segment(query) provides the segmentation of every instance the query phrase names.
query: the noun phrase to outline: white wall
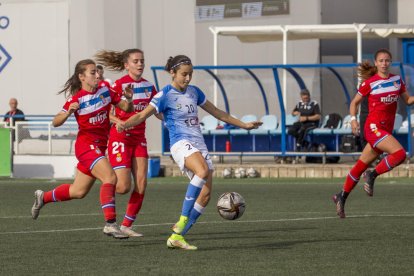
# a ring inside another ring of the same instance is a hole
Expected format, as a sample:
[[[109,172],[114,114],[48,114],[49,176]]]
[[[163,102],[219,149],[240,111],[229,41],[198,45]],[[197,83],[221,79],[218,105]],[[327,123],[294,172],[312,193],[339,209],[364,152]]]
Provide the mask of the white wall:
[[[0,29],[0,42],[13,58],[0,74],[0,111],[3,115],[9,108],[8,103],[10,97],[16,97],[19,102],[19,107],[27,114],[48,114],[53,113],[62,105],[62,101],[56,96],[56,92],[67,79],[69,67],[68,26],[68,1],[33,1],[29,2],[23,1],[2,1],[1,10],[1,15],[9,17],[10,23],[7,29]]]

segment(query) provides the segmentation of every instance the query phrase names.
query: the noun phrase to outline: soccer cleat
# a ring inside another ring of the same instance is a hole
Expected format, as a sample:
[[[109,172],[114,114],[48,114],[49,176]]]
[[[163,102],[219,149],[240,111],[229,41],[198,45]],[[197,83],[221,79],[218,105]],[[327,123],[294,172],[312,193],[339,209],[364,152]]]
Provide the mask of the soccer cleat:
[[[134,231],[131,227],[126,227],[128,226],[121,225],[120,229],[121,231],[122,232],[130,237],[143,237],[144,235],[140,233]]]
[[[188,217],[184,216],[181,215],[179,220],[172,228],[173,232],[175,232],[177,234],[181,234],[185,227],[188,221]]]
[[[176,249],[193,250],[197,250],[197,248],[198,247],[191,245],[185,241],[184,237],[178,234],[173,234],[168,238],[167,243],[167,247],[170,249]]]
[[[40,211],[44,204],[43,199],[44,192],[41,190],[36,190],[34,193],[35,200],[33,205],[31,211],[32,218],[36,220],[38,218]]]
[[[120,230],[119,226],[115,223],[106,223],[105,227],[104,225],[103,233],[114,238],[119,239],[125,239],[129,238],[129,235],[126,234]]]
[[[341,218],[346,218],[344,209],[345,201],[344,197],[340,193],[333,195],[332,199],[336,205],[336,207],[337,215]]]
[[[364,188],[364,189],[368,196],[372,197],[373,195],[374,189],[375,177],[372,177],[372,174],[373,170],[371,169],[366,171],[363,176],[365,181]]]

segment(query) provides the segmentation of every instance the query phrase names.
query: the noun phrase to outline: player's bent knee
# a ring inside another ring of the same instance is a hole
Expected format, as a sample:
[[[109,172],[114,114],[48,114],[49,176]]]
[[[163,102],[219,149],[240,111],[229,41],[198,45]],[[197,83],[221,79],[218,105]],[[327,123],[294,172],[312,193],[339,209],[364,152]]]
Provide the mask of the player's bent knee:
[[[72,199],[81,199],[85,197],[88,193],[88,191],[86,190],[74,190],[76,191],[72,191],[70,196],[71,196]]]
[[[117,183],[116,188],[116,193],[121,194],[125,194],[129,192],[130,190],[130,186],[124,185],[118,185]]]

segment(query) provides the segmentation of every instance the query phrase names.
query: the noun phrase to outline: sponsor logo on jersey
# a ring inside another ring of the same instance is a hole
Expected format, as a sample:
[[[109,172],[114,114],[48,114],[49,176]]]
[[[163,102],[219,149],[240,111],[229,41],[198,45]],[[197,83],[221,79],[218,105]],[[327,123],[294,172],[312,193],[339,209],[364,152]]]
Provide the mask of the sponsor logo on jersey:
[[[139,102],[138,104],[134,105],[135,109],[135,111],[141,111],[145,109],[148,105],[148,103],[146,102]]]
[[[147,98],[149,98],[151,95],[151,91],[150,91],[146,88],[145,87],[144,92]]]
[[[395,86],[398,90],[400,88],[400,84],[396,81],[393,82],[394,88]]]
[[[101,111],[101,112],[96,115],[96,116],[89,118],[89,123],[93,125],[103,124],[102,123],[106,120],[108,116],[106,111]]]
[[[398,95],[389,95],[385,97],[381,97],[380,100],[382,103],[389,104],[393,103],[398,101],[399,97]]]
[[[195,126],[199,125],[199,122],[198,117],[191,117],[184,120],[184,121],[187,126]]]

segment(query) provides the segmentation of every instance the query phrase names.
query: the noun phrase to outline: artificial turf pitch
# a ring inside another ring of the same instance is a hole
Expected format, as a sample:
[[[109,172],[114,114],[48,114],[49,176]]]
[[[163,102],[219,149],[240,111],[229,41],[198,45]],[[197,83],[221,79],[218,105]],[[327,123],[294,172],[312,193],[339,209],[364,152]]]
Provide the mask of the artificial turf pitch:
[[[356,275],[414,275],[414,181],[410,179],[378,178],[373,199],[367,197],[359,184],[349,198],[346,205],[347,219],[338,219],[330,196],[338,191],[343,179],[215,179],[211,202],[205,213],[186,237],[189,242],[199,247],[199,251],[168,250],[165,245],[172,225],[178,218],[187,182],[186,178],[154,178],[149,180],[146,197],[134,229],[145,234],[143,238],[116,240],[102,234],[103,218],[99,204],[99,183],[95,186],[85,199],[46,205],[36,222],[29,217],[35,189],[48,190],[58,185],[61,181],[9,179],[0,178],[0,275],[80,275],[125,275],[142,273],[146,275]],[[236,221],[226,221],[219,217],[215,205],[218,196],[225,191],[236,191],[243,195],[248,206],[242,218]],[[118,222],[122,220],[128,196],[117,196]]]

